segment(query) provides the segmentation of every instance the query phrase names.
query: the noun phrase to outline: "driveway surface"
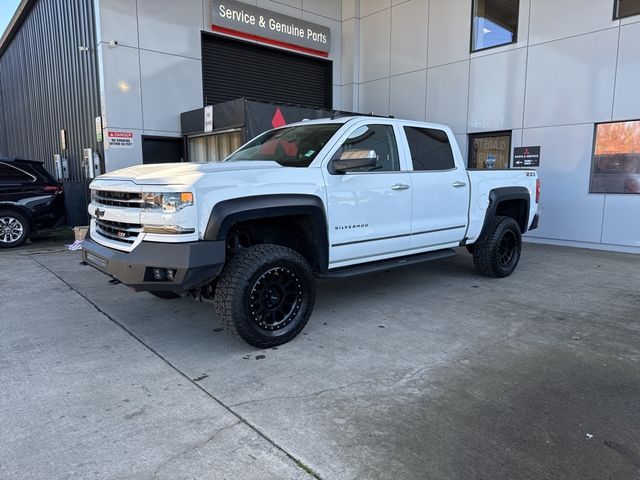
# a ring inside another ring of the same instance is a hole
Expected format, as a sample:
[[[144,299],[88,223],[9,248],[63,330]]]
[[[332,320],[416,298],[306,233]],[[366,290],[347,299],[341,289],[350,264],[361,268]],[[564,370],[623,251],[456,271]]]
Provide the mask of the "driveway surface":
[[[80,263],[79,254],[50,247],[0,251],[0,479],[108,478],[235,479],[640,479],[640,256],[527,244],[515,275],[499,281],[478,276],[464,249],[454,258],[379,274],[320,283],[315,312],[303,333],[289,344],[265,351],[256,350],[222,332],[210,306],[187,299],[163,300],[108,283],[108,278]]]

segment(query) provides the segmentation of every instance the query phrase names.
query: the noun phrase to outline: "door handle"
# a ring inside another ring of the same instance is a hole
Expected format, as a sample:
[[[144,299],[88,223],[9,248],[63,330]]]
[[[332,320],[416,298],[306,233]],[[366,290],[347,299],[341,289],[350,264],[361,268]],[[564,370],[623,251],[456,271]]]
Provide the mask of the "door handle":
[[[406,184],[402,184],[398,183],[399,184],[395,184],[390,188],[393,190],[406,190],[410,188],[410,186]]]
[[[460,181],[456,181],[451,185],[455,188],[459,188],[464,187],[468,184],[466,182]]]

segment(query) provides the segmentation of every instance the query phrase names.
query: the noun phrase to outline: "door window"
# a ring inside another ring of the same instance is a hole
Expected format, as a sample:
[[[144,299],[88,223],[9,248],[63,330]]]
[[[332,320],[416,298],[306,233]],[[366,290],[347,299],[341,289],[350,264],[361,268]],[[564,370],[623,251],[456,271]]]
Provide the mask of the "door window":
[[[447,134],[441,130],[412,127],[404,127],[405,132],[409,146],[414,171],[426,171],[448,170],[456,168],[449,140]]]
[[[356,168],[350,171],[359,172],[385,172],[400,171],[400,165],[396,141],[392,125],[371,124],[358,127],[353,131],[334,155],[333,160],[348,158],[375,158],[375,165]]]

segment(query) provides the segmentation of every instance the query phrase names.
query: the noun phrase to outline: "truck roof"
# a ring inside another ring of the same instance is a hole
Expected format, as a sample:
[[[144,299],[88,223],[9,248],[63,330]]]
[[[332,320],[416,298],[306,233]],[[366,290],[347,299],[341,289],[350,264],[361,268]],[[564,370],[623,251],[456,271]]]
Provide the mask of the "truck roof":
[[[417,120],[400,119],[398,118],[377,116],[359,115],[353,115],[351,116],[344,116],[332,118],[328,117],[329,118],[314,119],[304,120],[286,125],[286,127],[293,126],[316,124],[327,124],[331,123],[340,124],[344,124],[352,122],[370,119],[383,120],[391,123],[410,124],[414,125],[419,124],[426,128],[445,129],[449,128],[446,125],[426,122]]]

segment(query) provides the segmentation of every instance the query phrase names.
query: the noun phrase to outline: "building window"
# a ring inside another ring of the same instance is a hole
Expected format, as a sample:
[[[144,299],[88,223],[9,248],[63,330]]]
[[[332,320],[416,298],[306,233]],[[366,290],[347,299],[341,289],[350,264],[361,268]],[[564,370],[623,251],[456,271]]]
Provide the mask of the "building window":
[[[590,187],[590,193],[640,194],[640,120],[634,121],[616,122],[597,124],[595,128],[595,138]]]
[[[497,132],[474,134],[469,134],[469,144],[468,167],[471,169],[507,169],[510,165],[511,135],[511,131]]]
[[[439,130],[405,126],[404,129],[409,146],[414,171],[429,171],[448,170],[456,168],[449,140],[445,131]]]
[[[519,0],[473,0],[472,13],[472,27],[471,52],[508,44],[517,42],[517,33],[519,6]]]
[[[640,14],[640,0],[614,0],[614,20],[617,19],[631,16]]]

